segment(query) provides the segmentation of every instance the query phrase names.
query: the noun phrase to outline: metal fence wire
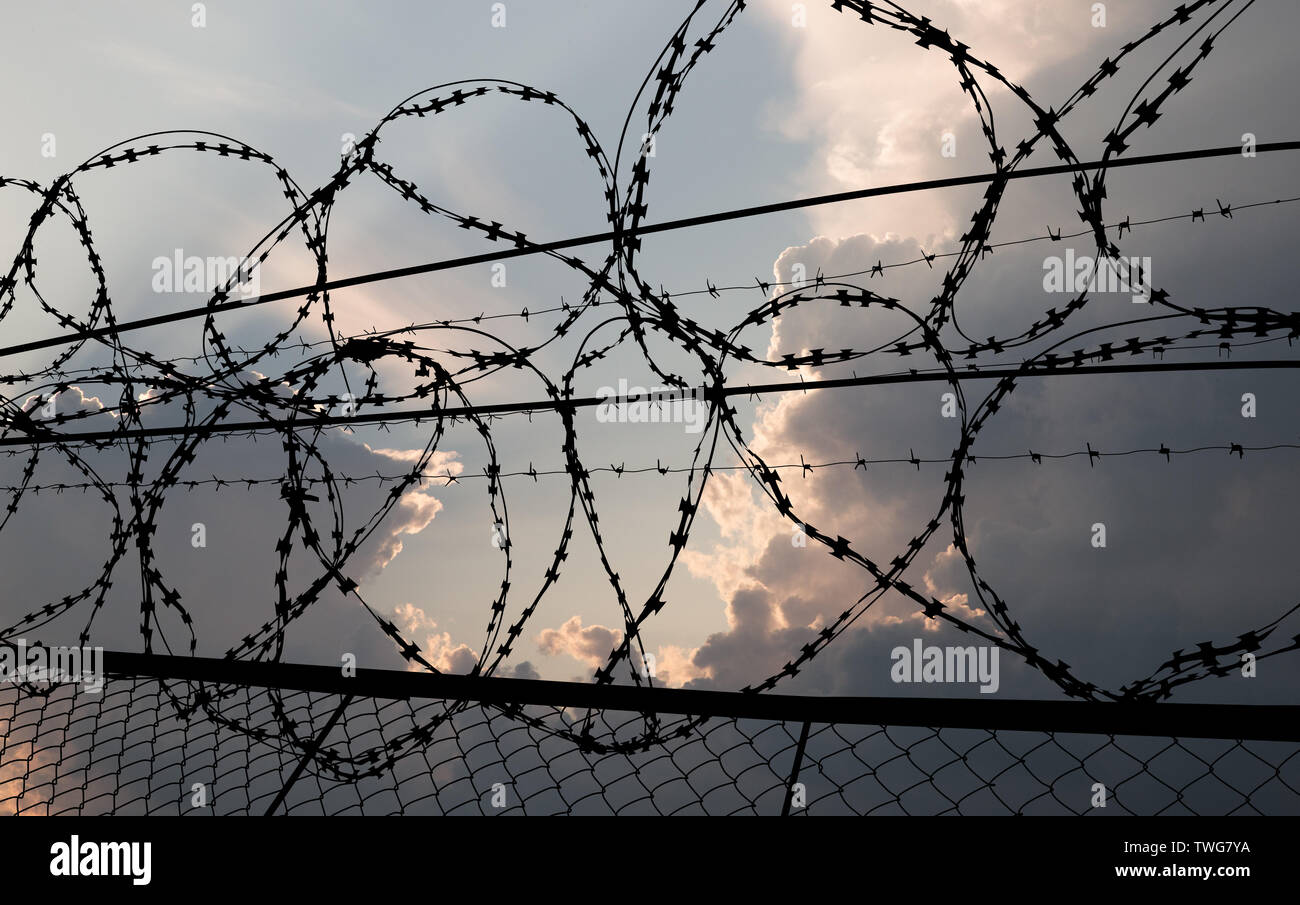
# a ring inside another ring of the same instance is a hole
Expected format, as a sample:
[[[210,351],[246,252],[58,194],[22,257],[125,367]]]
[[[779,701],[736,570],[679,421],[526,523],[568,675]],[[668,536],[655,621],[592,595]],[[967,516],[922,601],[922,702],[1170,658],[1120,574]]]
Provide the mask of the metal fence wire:
[[[985,452],[984,440],[1016,390],[1043,380],[1181,372],[1293,372],[1300,363],[1280,351],[1300,336],[1300,313],[1257,292],[1204,309],[1196,288],[1154,286],[1149,270],[1124,264],[1152,314],[1119,313],[1080,288],[1033,306],[1027,325],[975,340],[957,322],[964,293],[994,249],[1081,237],[1108,266],[1131,259],[1120,245],[1135,225],[1236,222],[1230,182],[1176,216],[1133,217],[1112,207],[1118,170],[1296,153],[1297,140],[1131,154],[1157,121],[1225,73],[1229,30],[1254,0],[1187,0],[1130,33],[1072,92],[1047,104],[935,22],[891,2],[831,0],[839,24],[873,39],[897,38],[953,68],[992,167],[986,171],[654,220],[653,141],[747,3],[699,1],[674,29],[632,99],[617,147],[601,145],[591,124],[555,93],[506,79],[462,80],[410,94],[337,158],[329,181],[306,189],[266,151],[210,131],[150,132],[113,145],[49,183],[0,176],[0,187],[34,203],[23,240],[0,282],[0,317],[49,316],[60,332],[27,338],[26,325],[0,348],[0,439],[0,530],[65,491],[103,504],[103,519],[81,535],[107,544],[89,585],[3,617],[0,638],[8,644],[61,619],[75,622],[85,646],[124,572],[138,578],[141,650],[214,651],[192,618],[215,601],[183,594],[185,566],[157,543],[168,501],[197,490],[278,490],[273,619],[254,626],[220,660],[108,652],[105,686],[0,684],[0,811],[18,814],[636,814],[1300,814],[1300,707],[1170,704],[1166,699],[1195,681],[1228,675],[1246,655],[1261,661],[1300,654],[1300,604],[1285,596],[1273,621],[1186,646],[1116,690],[1101,689],[1030,639],[1016,609],[975,566],[967,480],[980,458],[1025,461],[1141,456],[1155,462],[1211,452],[1251,468],[1265,450],[1294,449],[1290,435],[1247,444],[1226,436],[1178,449],[1153,436],[1134,449]],[[716,468],[744,476],[792,530],[859,574],[865,594],[825,620],[779,670],[739,693],[631,686],[647,656],[641,629],[666,606],[664,591],[703,521],[705,484]],[[336,591],[371,617],[413,669],[435,668],[364,589],[360,552],[406,494],[432,479],[465,430],[481,436],[481,461],[463,472],[485,494],[503,574],[473,676],[366,671],[272,663]],[[943,469],[942,494],[892,560],[873,560],[864,541],[812,523],[782,477],[832,467],[868,470],[860,451],[768,464],[747,415],[760,396],[923,384],[953,390],[958,443],[950,452],[905,445],[882,460]],[[80,187],[149,168],[159,159],[217,161],[273,176],[289,210],[235,261],[253,262],[203,290],[207,303],[140,316],[98,246]],[[963,186],[983,192],[959,242],[908,260],[854,262],[850,274],[725,281],[671,294],[644,262],[642,237],[830,204]],[[493,104],[526,105],[577,133],[572,150],[604,187],[589,215],[607,220],[608,232],[538,241],[511,224],[442,207],[439,188],[406,180],[385,157],[414,123]],[[1074,701],[817,698],[774,694],[888,594],[943,625],[1018,658]],[[546,309],[438,311],[437,318],[346,335],[334,319],[348,289],[524,257],[563,269],[584,288]],[[587,530],[619,611],[621,636],[590,685],[496,678]],[[641,395],[590,395],[587,381],[632,353],[665,391],[708,404],[692,458],[606,466],[579,437],[579,418]],[[350,186],[376,181],[402,198],[405,212],[492,244],[470,255],[342,276],[328,259],[327,227]],[[599,471],[686,476],[676,512],[665,525],[665,571],[646,597],[616,570],[591,479]],[[568,513],[536,596],[522,606],[510,572],[528,535],[510,522],[503,477],[568,477]],[[1010,238],[993,230],[1012,185],[1068,176],[1072,204],[1060,213],[1084,232]],[[842,316],[902,318],[896,341],[879,343],[873,332],[830,336],[837,347],[764,352],[762,335],[785,317],[834,308]],[[372,474],[330,456],[335,428],[409,431],[423,447]],[[946,604],[917,581],[922,555],[947,529],[972,581],[967,610]],[[61,272],[73,265],[44,251],[46,231],[66,219],[96,291],[44,296],[38,262]],[[496,419],[528,415],[563,433],[560,460],[523,465]],[[300,241],[315,266],[314,282],[244,298],[241,286]],[[1140,86],[1096,150],[1067,142],[1100,93]],[[875,292],[888,267],[936,268],[946,269],[934,296],[913,303]],[[226,440],[248,441],[258,472],[209,473],[194,464]],[[1236,212],[1293,202],[1290,183],[1257,187]],[[518,368],[534,389],[522,402],[480,387]],[[1018,115],[1027,132],[997,131],[988,91]],[[372,480],[377,500],[359,510],[350,496]],[[165,325],[173,358],[145,342]],[[54,404],[74,389],[95,405]],[[696,306],[725,295],[737,305]]]
[[[109,653],[110,677],[96,694],[77,684],[4,686],[0,699],[0,814],[789,814],[973,815],[986,814],[1300,814],[1300,707],[915,699],[811,698],[374,671],[342,679],[336,669]],[[274,678],[300,687],[268,685]]]

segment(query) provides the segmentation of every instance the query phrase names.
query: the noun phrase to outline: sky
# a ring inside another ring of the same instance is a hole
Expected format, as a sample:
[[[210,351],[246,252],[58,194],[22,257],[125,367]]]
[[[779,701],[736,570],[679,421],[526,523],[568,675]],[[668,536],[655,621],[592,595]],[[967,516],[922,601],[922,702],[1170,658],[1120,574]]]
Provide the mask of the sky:
[[[576,508],[555,413],[493,419],[488,437],[462,421],[434,437],[431,421],[324,430],[312,468],[358,479],[423,465],[431,479],[390,499],[391,484],[359,480],[309,504],[316,530],[359,539],[344,569],[358,593],[329,588],[284,631],[284,660],[410,668],[381,624],[387,620],[438,670],[590,681],[622,639],[624,616],[610,573],[637,614],[663,579],[663,608],[640,629],[658,684],[738,690],[771,677],[875,586],[870,574],[797,531],[796,520],[886,566],[936,519],[901,578],[971,626],[1001,638],[978,582],[994,587],[1029,645],[1085,682],[1116,691],[1207,640],[1221,648],[1281,618],[1266,648],[1285,647],[1300,630],[1288,575],[1298,498],[1294,448],[1226,450],[1297,444],[1295,377],[1287,370],[1027,378],[1003,400],[974,440],[963,486],[964,558],[945,502],[944,462],[959,442],[960,424],[943,414],[945,383],[855,387],[732,398],[748,455],[777,466],[797,519],[783,516],[716,424],[602,422],[593,408],[576,416],[577,456],[589,472],[590,509]],[[492,92],[431,116],[401,116],[384,125],[373,155],[437,206],[542,242],[608,230],[606,184],[577,124],[587,127],[608,158],[620,196],[632,178],[663,49],[686,19],[688,48],[731,10],[725,3],[508,2],[339,4],[74,4],[12,11],[3,39],[7,126],[0,135],[0,177],[48,185],[122,141],[170,130],[204,130],[259,149],[276,163],[181,150],[72,177],[119,322],[204,304],[210,294],[157,283],[159,259],[248,256],[293,210],[276,169],[308,195],[333,178],[345,153],[407,99],[461,79],[528,85],[568,107]],[[1038,131],[1021,97],[981,69],[979,112],[948,57],[905,33],[821,3],[749,2],[689,70],[646,158],[646,223],[802,197],[991,171],[981,113],[1009,152]],[[925,350],[906,362],[887,350],[915,325],[904,310],[811,301],[746,324],[782,284],[913,262],[845,279],[925,317],[956,259],[957,251],[985,192],[976,185],[831,204],[644,236],[634,270],[652,291],[670,293],[680,314],[778,366],[721,361],[727,384],[826,379],[936,366]],[[661,385],[647,358],[695,386],[707,379],[699,358],[656,330],[639,346],[608,291],[559,338],[560,305],[581,302],[589,280],[559,260],[534,256],[339,289],[298,323],[299,298],[219,317],[227,342],[254,351],[284,330],[281,348],[222,379],[247,386],[266,378],[283,405],[293,397],[284,377],[313,355],[299,343],[484,315],[485,320],[407,334],[445,368],[464,368],[470,351],[541,346],[528,361],[462,385],[468,405],[542,399],[571,372],[575,395]],[[189,614],[160,604],[152,649],[220,656],[277,617],[277,571],[295,596],[323,572],[300,543],[285,566],[276,550],[290,519],[277,482],[289,466],[279,439],[206,439],[178,475],[157,508],[151,561]],[[1061,120],[1059,132],[1081,161],[1101,158],[1108,133],[1195,59],[1191,81],[1128,139],[1127,156],[1295,139],[1294,5],[1220,0],[1163,29]],[[1105,224],[1174,218],[1106,235],[1148,266],[1152,284],[1185,309],[1260,306],[1291,313],[1293,204],[1250,205],[1298,196],[1288,152],[1110,170],[1101,204]],[[94,585],[112,556],[114,512],[130,515],[129,491],[26,490],[0,531],[0,560],[10,578],[0,616],[10,635],[142,650],[142,568],[134,539],[117,558],[100,607],[92,593],[33,630],[22,617]],[[1171,14],[1173,3],[1058,0],[929,0],[911,6],[1047,109],[1061,110],[1103,63]],[[988,338],[1015,337],[1073,298],[1044,288],[1049,257],[1098,253],[1066,175],[1011,183],[990,231],[995,250],[973,261],[940,339],[955,354]],[[337,278],[501,249],[445,217],[429,215],[369,171],[337,193],[328,222],[328,276]],[[980,695],[976,685],[900,685],[890,677],[898,646],[972,644],[971,637],[890,590],[779,688],[794,693]],[[20,278],[4,318],[6,346],[65,331],[40,301],[82,319],[97,291],[84,246],[62,212],[37,229],[34,285]],[[1062,341],[1066,351],[1197,331],[1197,318],[1097,292],[1058,333],[978,357],[979,366],[1014,366]],[[1175,700],[1293,702],[1297,668],[1291,653],[1175,690]],[[1134,362],[1289,359],[1285,330],[1264,336],[1192,337]],[[128,344],[204,379],[215,361],[200,319],[134,332]],[[87,413],[67,430],[112,429],[124,389],[83,373],[60,380],[59,413]],[[85,473],[49,448],[32,462],[19,446],[0,460],[0,485],[85,483]],[[311,284],[316,261],[294,231],[258,267],[261,292]],[[0,245],[7,265],[21,254],[41,194],[13,183],[0,188]],[[57,350],[7,356],[6,408],[32,408]],[[1060,698],[1062,689],[1004,649],[999,696]],[[129,449],[120,443],[77,460],[105,482],[128,481]],[[403,395],[419,382],[411,363],[389,356],[374,366],[379,391]],[[506,581],[505,626],[530,612],[504,661],[486,627]],[[780,368],[781,356],[847,348],[883,350],[841,363]],[[110,349],[89,343],[59,367],[100,371],[113,364]],[[337,394],[368,373],[354,361],[328,369],[319,392]],[[183,422],[180,399],[144,407],[144,426]],[[700,502],[686,545],[672,558],[682,497]],[[139,466],[145,478],[162,473],[177,444],[160,441]],[[969,412],[996,387],[984,380],[962,382]],[[483,472],[495,460],[501,472],[560,471],[504,478],[495,497]],[[137,403],[155,365],[130,361]],[[599,269],[609,243],[567,251]],[[1020,167],[1060,162],[1041,141]],[[571,529],[558,580],[546,583],[556,548]],[[508,569],[494,506],[508,508]],[[710,460],[711,472],[658,474]],[[183,142],[156,135],[129,146]]]

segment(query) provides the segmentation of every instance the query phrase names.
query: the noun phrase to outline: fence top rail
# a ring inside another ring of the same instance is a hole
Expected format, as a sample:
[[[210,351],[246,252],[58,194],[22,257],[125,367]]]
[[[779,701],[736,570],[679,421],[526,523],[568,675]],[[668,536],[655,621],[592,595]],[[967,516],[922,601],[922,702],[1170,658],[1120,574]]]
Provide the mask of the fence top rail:
[[[171,679],[378,698],[462,700],[502,708],[536,705],[603,710],[807,723],[1011,730],[1070,733],[1300,742],[1300,706],[1179,703],[1109,703],[1043,700],[801,696],[552,681],[359,668],[349,677],[341,667],[105,651],[102,658],[104,674],[110,678]]]

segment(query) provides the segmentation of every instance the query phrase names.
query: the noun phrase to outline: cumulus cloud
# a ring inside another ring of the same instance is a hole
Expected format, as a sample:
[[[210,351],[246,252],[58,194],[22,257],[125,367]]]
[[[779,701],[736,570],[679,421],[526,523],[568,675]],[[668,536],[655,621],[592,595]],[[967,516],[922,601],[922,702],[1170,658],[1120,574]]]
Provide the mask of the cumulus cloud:
[[[808,4],[806,28],[792,28],[789,9],[776,3],[756,8],[793,55],[789,98],[771,106],[771,127],[792,139],[813,141],[814,149],[801,175],[809,193],[823,193],[974,172],[989,166],[988,152],[969,98],[959,88],[961,76],[942,53],[920,51],[912,37],[880,25],[867,25],[849,11],[835,12],[829,4]],[[998,66],[1013,82],[1022,84],[1042,68],[1076,58],[1100,60],[1093,52],[1110,39],[1111,31],[1089,28],[1086,8],[1047,0],[1010,3],[939,0],[926,5],[925,12],[935,23],[972,47],[972,52]],[[836,237],[864,233],[883,238],[889,234],[914,235],[924,241],[953,234],[963,225],[948,199],[936,192],[850,205],[827,205],[808,212],[816,232]],[[989,79],[980,79],[994,104],[1011,96]],[[945,132],[955,136],[957,157],[945,158],[939,153]],[[1110,26],[1117,29],[1132,21],[1134,14],[1117,10]],[[1019,135],[1002,138],[1014,145]]]
[[[581,616],[573,616],[557,629],[545,629],[538,635],[537,643],[542,652],[548,655],[567,655],[594,670],[606,662],[611,652],[622,640],[622,631],[596,624],[584,627]],[[669,686],[682,686],[694,680],[707,677],[709,669],[697,662],[696,651],[677,645],[663,645],[647,654],[653,657],[654,679],[657,684]]]
[[[429,474],[458,476],[463,473],[464,465],[458,460],[459,454],[454,451],[435,450],[431,455],[425,469]],[[373,448],[368,444],[363,444],[369,452],[402,464],[413,465],[426,453],[421,449]]]
[[[1061,380],[1031,383],[1017,390],[976,442],[976,463],[968,466],[966,534],[980,572],[1006,599],[1031,644],[1075,667],[1079,675],[1113,688],[1151,672],[1173,651],[1213,638],[1221,644],[1282,614],[1294,603],[1268,576],[1298,491],[1282,463],[1256,457],[1248,469],[1233,468],[1225,458],[1172,462],[1104,458],[1092,468],[979,459],[980,454],[1081,450],[1085,439],[1110,449],[1153,448],[1173,436],[1194,447],[1214,436],[1277,434],[1285,422],[1242,421],[1236,381],[1171,377],[1126,385]],[[879,564],[889,563],[937,512],[943,495],[942,464],[916,469],[905,462],[912,450],[924,458],[943,457],[957,444],[956,424],[940,416],[940,384],[785,395],[755,408],[750,445],[767,463],[903,458],[901,464],[782,473],[797,518],[846,539]],[[779,518],[745,472],[712,475],[703,510],[718,527],[718,541],[694,545],[682,558],[693,575],[712,581],[725,605],[728,629],[713,634],[691,653],[691,665],[703,673],[691,683],[733,689],[777,673],[824,624],[870,590],[867,573],[831,558],[819,544],[793,545],[791,521]],[[787,687],[841,693],[893,692],[876,684],[887,672],[889,649],[922,633],[969,644],[967,637],[924,615],[910,602],[888,594]],[[865,349],[897,338],[909,324],[884,313],[807,305],[779,317],[772,330],[769,357],[828,344]],[[840,240],[822,236],[784,250],[773,269],[777,279],[790,280],[793,264],[829,275],[917,257],[916,239],[854,235]],[[918,556],[905,578],[964,620],[994,631],[946,523]],[[979,311],[989,332],[1004,336],[1028,323],[1047,306],[1041,296],[1003,292],[998,282],[973,280],[959,302],[959,312]],[[942,271],[921,265],[855,281],[924,313]],[[1192,693],[1203,699],[1277,699],[1287,678],[1280,674],[1267,684],[1200,683]],[[1099,555],[1087,543],[1089,527],[1104,518],[1112,533],[1122,524],[1125,539]],[[1284,412],[1296,407],[1287,379],[1253,375],[1251,387],[1264,387]],[[1036,271],[1043,252],[1030,249],[1017,258],[993,256],[984,266]],[[1028,674],[1003,685],[1002,693],[1053,694],[1051,686]],[[1197,257],[1175,245],[1160,245],[1167,270],[1198,267]],[[917,362],[877,356],[856,372],[888,371]],[[967,402],[973,407],[989,388],[966,384]],[[830,366],[803,371],[807,379],[842,375]],[[1279,662],[1286,677],[1296,668]]]
[[[407,638],[418,638],[422,656],[439,671],[454,674],[467,674],[471,672],[478,660],[478,655],[467,644],[454,642],[448,631],[437,632],[437,622],[428,617],[424,610],[408,602],[398,607],[396,611],[396,623]],[[410,663],[407,668],[412,671],[422,671],[423,667],[416,663]]]
[[[539,634],[537,642],[541,650],[548,655],[567,655],[593,668],[599,667],[621,640],[623,632],[597,624],[584,627],[581,616],[573,616],[557,629],[545,629]]]
[[[383,524],[384,535],[381,540],[367,548],[362,547],[362,553],[356,560],[356,570],[359,575],[372,575],[387,566],[403,549],[401,536],[418,534],[432,522],[443,505],[437,498],[426,492],[416,490],[405,493],[394,510],[395,517]]]

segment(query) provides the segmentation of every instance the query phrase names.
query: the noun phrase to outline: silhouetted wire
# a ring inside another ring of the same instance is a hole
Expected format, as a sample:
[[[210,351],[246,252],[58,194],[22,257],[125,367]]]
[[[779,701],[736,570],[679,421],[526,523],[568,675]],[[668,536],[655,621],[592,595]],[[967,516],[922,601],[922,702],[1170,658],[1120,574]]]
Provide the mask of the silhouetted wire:
[[[965,525],[965,481],[977,437],[1022,379],[1037,376],[1296,367],[1295,360],[1103,364],[1116,358],[1202,348],[1213,337],[1221,355],[1254,342],[1300,337],[1300,315],[1263,306],[1189,307],[1152,284],[1145,314],[1068,334],[1064,327],[1091,302],[1086,290],[1007,336],[972,339],[959,324],[957,298],[976,266],[995,246],[990,236],[1004,193],[1017,180],[1067,173],[1098,259],[1123,264],[1119,242],[1130,221],[1108,227],[1102,213],[1111,169],[1250,154],[1241,146],[1124,157],[1135,131],[1152,126],[1251,0],[1189,0],[1108,59],[1060,106],[1046,108],[965,44],[897,5],[835,0],[832,8],[905,35],[923,50],[948,57],[976,114],[994,172],[826,195],[646,224],[651,156],[642,149],[623,172],[626,127],[612,163],[587,123],[555,94],[507,80],[463,80],[416,93],[393,109],[345,155],[333,179],[306,191],[267,154],[227,136],[195,131],[154,133],[114,145],[46,186],[15,178],[0,183],[40,198],[15,261],[0,281],[0,320],[16,309],[19,282],[67,334],[0,348],[5,356],[64,346],[46,366],[24,370],[21,381],[37,390],[2,399],[0,445],[27,449],[0,531],[35,488],[42,456],[58,456],[98,492],[109,512],[108,558],[90,585],[34,609],[0,632],[0,639],[14,639],[76,613],[86,616],[80,639],[87,644],[120,567],[141,577],[140,630],[144,651],[197,650],[198,636],[183,594],[165,577],[154,543],[160,513],[208,440],[274,431],[285,457],[279,492],[289,511],[276,550],[275,592],[266,619],[224,652],[229,660],[280,661],[291,629],[333,588],[357,604],[415,669],[437,670],[417,644],[365,599],[347,564],[412,488],[420,487],[450,427],[464,422],[482,439],[489,517],[505,527],[500,590],[491,601],[473,675],[489,676],[501,669],[567,560],[576,522],[585,522],[623,627],[595,682],[654,685],[641,632],[665,606],[664,592],[690,537],[718,452],[729,450],[777,512],[833,556],[866,572],[868,592],[814,630],[780,670],[741,690],[761,693],[794,676],[890,592],[926,616],[1018,657],[1070,697],[1093,701],[1163,701],[1185,684],[1233,673],[1244,653],[1269,658],[1300,649],[1300,641],[1270,637],[1297,607],[1230,640],[1202,642],[1194,655],[1180,652],[1119,688],[1102,688],[1042,653],[974,562]],[[640,275],[637,258],[645,235],[829,203],[963,185],[985,185],[984,196],[926,312],[857,285],[821,277],[766,300],[728,330],[706,328]],[[933,515],[892,560],[869,558],[852,542],[811,525],[783,490],[779,466],[768,465],[746,442],[731,396],[930,381],[953,387],[960,431]],[[248,267],[223,283],[204,306],[120,323],[74,178],[192,151],[267,166],[285,195],[289,212],[244,256]],[[376,155],[382,130],[395,121],[439,115],[490,97],[548,106],[572,125],[603,186],[609,231],[547,243],[438,204]],[[611,401],[574,395],[575,380],[617,349],[637,349],[655,378],[673,392],[700,386],[710,414],[690,463],[667,561],[648,595],[631,598],[604,540],[591,475],[579,452],[576,409]],[[336,333],[330,291],[363,284],[542,253],[584,277],[588,288],[536,346],[518,347],[482,329],[483,316],[344,337]],[[353,746],[351,716],[337,724],[347,743],[321,739],[286,693],[269,690],[254,708],[247,689],[163,682],[147,691],[185,720],[201,713],[211,724],[299,757],[344,783],[379,776],[473,710],[462,700],[413,709],[409,724]],[[502,413],[549,410],[558,417],[571,493],[545,580],[511,612],[513,545],[492,421]],[[342,192],[361,175],[371,175],[424,213],[511,249],[330,280],[326,252],[329,215]],[[428,440],[370,514],[346,522],[339,495],[355,477],[334,472],[321,441],[332,426],[428,421]],[[868,349],[814,349],[768,358],[742,342],[745,330],[766,328],[795,307],[816,305],[901,315],[909,325],[890,342]],[[648,712],[612,726],[603,713],[531,715],[519,709],[494,712],[525,732],[568,741],[580,752],[645,750],[702,732],[700,719],[667,720]],[[1103,157],[1083,163],[1058,128],[1137,52],[1167,29],[1183,29],[1187,39],[1150,74],[1104,142]],[[707,0],[699,0],[665,47],[628,113],[644,112],[644,136],[652,140],[673,110],[686,79],[746,5],[728,2],[713,26],[695,23]],[[84,316],[62,310],[43,295],[37,281],[36,238],[43,225],[65,218],[78,236],[96,289]],[[904,579],[919,554],[945,523],[973,584],[970,607],[958,611]],[[739,386],[727,383],[726,367],[746,365],[792,371],[822,368],[887,355],[926,360],[906,373]],[[299,237],[317,265],[313,283],[244,300],[231,297],[291,234]],[[218,329],[217,314],[290,298],[304,299],[257,349],[234,344]],[[66,365],[85,347],[110,352],[113,363],[78,377],[78,388],[113,390],[120,401],[38,419],[34,413],[73,388]],[[128,331],[202,318],[200,354],[167,359],[123,342]],[[1026,107],[1035,129],[1010,149],[998,138],[981,79],[991,80]],[[481,403],[469,398],[477,382],[506,371],[536,382],[547,397],[534,403]],[[578,346],[570,368],[547,375],[537,354],[571,335]],[[110,448],[126,455],[127,480],[106,482],[88,454]],[[93,417],[114,418],[113,430],[64,433],[56,427]],[[602,262],[590,264],[560,251],[593,243],[610,246]],[[689,356],[699,369],[681,374],[661,364],[664,349]],[[961,385],[987,378],[997,382],[979,401],[967,399]],[[1040,146],[1063,162],[1045,168],[1021,166]],[[144,426],[146,414],[182,411],[183,424]],[[1300,141],[1257,144],[1254,154],[1300,150]],[[393,393],[391,374],[405,369],[415,385]],[[1117,328],[1169,331],[1113,340]],[[1152,83],[1180,54],[1187,58],[1156,89]],[[322,325],[329,338],[323,345],[299,333]],[[297,348],[304,357],[284,368],[275,362]],[[1014,350],[1022,357],[1014,367],[997,358]]]

